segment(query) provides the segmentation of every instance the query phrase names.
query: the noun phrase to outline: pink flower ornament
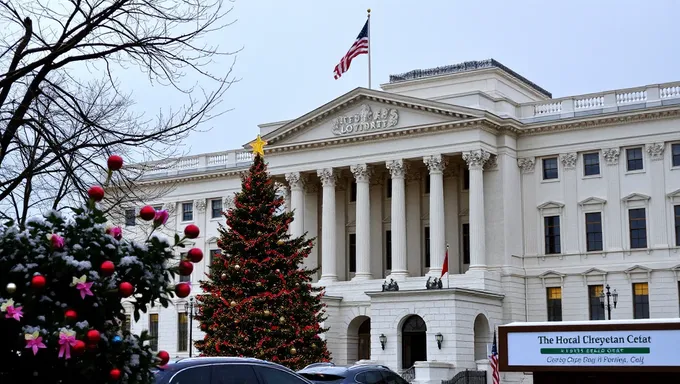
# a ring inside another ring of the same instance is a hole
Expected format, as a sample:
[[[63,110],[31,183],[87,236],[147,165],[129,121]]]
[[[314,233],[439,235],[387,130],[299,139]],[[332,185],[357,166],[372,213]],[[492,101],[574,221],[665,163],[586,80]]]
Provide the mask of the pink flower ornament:
[[[91,289],[93,282],[87,282],[85,274],[79,278],[74,277],[71,286],[74,287],[80,291],[81,298],[83,299],[87,296],[94,296]]]
[[[15,304],[12,298],[3,303],[0,307],[0,311],[5,313],[5,318],[10,319],[14,319],[18,321],[23,317],[22,306],[15,307]]]
[[[60,346],[58,357],[60,358],[71,359],[70,349],[76,345],[75,332],[67,329],[62,329],[59,334],[59,340],[58,342]]]
[[[106,233],[109,234],[117,240],[121,240],[122,238],[122,231],[121,227],[117,226],[116,227],[112,227],[107,229]]]
[[[160,210],[156,212],[153,223],[155,227],[161,226],[166,224],[168,220],[169,216],[169,214],[167,210]]]
[[[57,234],[48,234],[47,237],[52,247],[59,250],[63,248],[65,243],[64,238],[60,236]]]
[[[31,349],[36,356],[38,350],[46,348],[46,345],[42,342],[42,338],[43,337],[39,336],[39,331],[36,331],[30,334],[25,334],[26,345],[25,349]]]

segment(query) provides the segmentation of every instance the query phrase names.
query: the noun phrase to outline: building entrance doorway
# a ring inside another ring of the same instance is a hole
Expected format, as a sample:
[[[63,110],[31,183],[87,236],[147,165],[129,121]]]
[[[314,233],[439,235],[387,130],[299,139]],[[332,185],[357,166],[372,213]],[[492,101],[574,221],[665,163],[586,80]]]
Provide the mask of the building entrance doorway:
[[[371,348],[371,327],[370,318],[366,318],[360,326],[358,330],[358,360],[370,360]]]
[[[427,329],[425,322],[420,316],[412,315],[406,319],[402,327],[402,369],[407,369],[413,366],[416,361],[427,361],[427,339],[426,335]]]

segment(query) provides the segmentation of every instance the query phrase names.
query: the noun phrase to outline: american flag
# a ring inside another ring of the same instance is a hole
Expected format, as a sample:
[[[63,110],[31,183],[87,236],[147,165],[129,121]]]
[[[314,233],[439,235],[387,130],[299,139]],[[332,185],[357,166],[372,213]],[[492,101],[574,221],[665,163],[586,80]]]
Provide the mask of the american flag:
[[[345,55],[336,66],[334,70],[334,78],[337,79],[341,77],[341,75],[349,70],[351,62],[356,56],[369,53],[369,20],[367,20],[364,26],[351,47]]]
[[[490,364],[492,371],[492,376],[493,384],[500,384],[499,364],[498,359],[498,353],[496,339],[496,333],[494,329],[494,335],[490,359]]]

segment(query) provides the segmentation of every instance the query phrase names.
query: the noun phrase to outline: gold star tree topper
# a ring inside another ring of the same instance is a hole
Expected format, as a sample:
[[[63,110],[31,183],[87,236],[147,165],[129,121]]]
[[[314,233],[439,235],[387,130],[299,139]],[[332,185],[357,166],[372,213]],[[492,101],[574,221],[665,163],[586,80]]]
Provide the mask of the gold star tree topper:
[[[267,142],[261,139],[260,135],[258,135],[255,141],[251,142],[250,145],[254,154],[258,154],[263,157],[264,157],[264,148],[267,144]]]

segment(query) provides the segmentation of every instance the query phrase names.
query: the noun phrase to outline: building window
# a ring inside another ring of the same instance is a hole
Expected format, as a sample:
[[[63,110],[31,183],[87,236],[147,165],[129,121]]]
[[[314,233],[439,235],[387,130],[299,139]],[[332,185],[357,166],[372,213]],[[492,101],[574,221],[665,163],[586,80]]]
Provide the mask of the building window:
[[[391,179],[388,179],[386,183],[386,189],[385,194],[386,192],[386,198],[388,198],[388,199],[392,197],[392,183]]]
[[[124,317],[123,323],[121,327],[124,333],[129,333],[131,329],[131,315],[129,314],[125,314]]]
[[[469,190],[470,178],[470,173],[468,168],[466,167],[464,167],[463,176],[463,190]]]
[[[391,270],[392,268],[392,247],[391,230],[386,230],[385,233],[385,262],[386,270]]]
[[[548,321],[562,321],[562,291],[561,287],[548,287],[547,290],[547,301]]]
[[[179,282],[190,282],[191,280],[191,276],[189,275],[185,276],[181,275],[179,277]],[[187,256],[187,253],[181,253],[180,256],[180,260],[185,260]]]
[[[188,322],[187,313],[178,313],[177,332],[177,352],[186,352],[188,349]]]
[[[353,181],[351,182],[350,191],[350,202],[356,202],[357,194],[357,185],[355,181]]]
[[[673,167],[676,167],[680,166],[680,143],[678,144],[672,144],[671,148],[672,164]]]
[[[588,252],[599,251],[603,251],[602,221],[601,216],[602,216],[601,212],[593,212],[585,214],[586,234],[586,243]]]
[[[425,264],[425,268],[430,268],[430,228],[431,227],[428,226],[424,227],[424,248]]]
[[[125,225],[128,226],[135,226],[136,224],[136,213],[135,209],[126,209],[125,212]]]
[[[350,234],[349,235],[348,247],[349,255],[349,272],[351,273],[355,273],[356,271],[356,234],[352,233]]]
[[[545,254],[557,254],[561,253],[560,221],[560,216],[545,216],[544,219],[545,243]]]
[[[221,254],[221,250],[219,249],[211,249],[209,252],[209,266],[212,266],[213,262],[214,262],[215,258]]]
[[[211,201],[211,218],[217,218],[221,217],[222,213],[222,200],[220,199],[216,199]]]
[[[463,223],[462,226],[463,251],[463,264],[470,264],[470,246],[469,227],[469,223]]]
[[[643,170],[643,155],[642,148],[630,148],[626,150],[627,168],[628,171]]]
[[[629,209],[629,220],[630,242],[630,248],[632,249],[647,248],[646,214],[645,212],[645,208],[638,208],[634,209]]]
[[[558,179],[558,158],[547,158],[542,160],[543,168],[543,179],[545,180]]]
[[[675,238],[676,246],[680,246],[680,205],[675,205],[674,208],[674,213],[675,233]]]
[[[600,174],[600,168],[599,153],[587,153],[583,155],[584,167],[584,176],[591,176]]]
[[[158,211],[162,210],[163,206],[162,208],[162,205],[155,205],[157,206],[153,206],[154,210]]]
[[[604,307],[600,301],[600,297],[603,292],[603,285],[592,285],[588,287],[589,293],[590,320],[605,320],[605,312]]]
[[[183,203],[182,206],[182,221],[192,221],[193,219],[193,203]]]
[[[429,174],[425,176],[425,183],[424,188],[425,194],[429,194],[430,192],[430,182],[431,178]]]
[[[158,351],[158,334],[159,314],[149,314],[149,328],[150,346],[153,351]]]
[[[633,303],[634,319],[649,319],[649,304],[648,283],[633,283]]]

